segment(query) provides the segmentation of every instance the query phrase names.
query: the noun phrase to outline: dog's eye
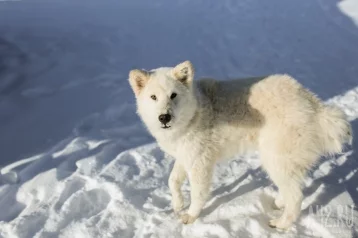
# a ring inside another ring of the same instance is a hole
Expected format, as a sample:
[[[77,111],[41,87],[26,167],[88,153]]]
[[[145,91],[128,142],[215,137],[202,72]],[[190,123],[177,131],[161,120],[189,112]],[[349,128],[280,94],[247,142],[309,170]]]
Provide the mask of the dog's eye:
[[[151,95],[151,99],[156,100],[157,100],[157,97],[155,95]]]
[[[170,97],[172,99],[173,99],[178,95],[176,93],[172,93]]]

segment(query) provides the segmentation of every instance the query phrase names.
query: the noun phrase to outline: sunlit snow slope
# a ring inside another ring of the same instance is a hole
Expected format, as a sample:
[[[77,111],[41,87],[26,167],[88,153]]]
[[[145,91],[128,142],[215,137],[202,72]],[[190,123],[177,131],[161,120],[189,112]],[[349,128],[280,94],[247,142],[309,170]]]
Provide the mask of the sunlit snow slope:
[[[268,219],[281,213],[271,209],[275,190],[264,172],[259,168],[260,162],[256,154],[236,158],[218,165],[213,180],[212,195],[197,222],[187,226],[182,225],[173,214],[167,182],[173,160],[164,156],[147,132],[135,113],[134,98],[127,82],[128,71],[133,68],[154,68],[174,65],[187,59],[193,61],[197,76],[211,76],[223,79],[279,73],[289,73],[329,103],[334,103],[346,112],[353,125],[354,133],[358,135],[358,42],[357,5],[354,0],[311,0],[291,1],[281,0],[203,1],[128,0],[124,1],[68,0],[26,0],[20,1],[0,1],[0,164],[1,168],[0,185],[0,237],[215,237],[358,237],[357,210],[351,209],[358,201],[357,183],[358,179],[358,140],[342,155],[323,159],[306,180],[302,217],[290,231],[282,233],[268,227]],[[187,205],[189,185],[184,186]]]

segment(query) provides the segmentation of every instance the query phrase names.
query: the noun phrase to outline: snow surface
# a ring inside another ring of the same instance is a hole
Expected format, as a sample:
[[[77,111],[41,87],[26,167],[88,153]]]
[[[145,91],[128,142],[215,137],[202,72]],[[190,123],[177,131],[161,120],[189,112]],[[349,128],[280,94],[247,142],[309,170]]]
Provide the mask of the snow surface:
[[[0,163],[2,167],[0,175],[0,237],[354,237],[358,237],[357,210],[349,209],[358,203],[358,173],[357,139],[344,154],[322,160],[307,178],[302,216],[296,225],[288,232],[280,232],[268,227],[268,219],[281,213],[271,207],[276,192],[265,173],[259,168],[260,162],[256,153],[218,164],[213,181],[212,194],[198,221],[191,225],[182,225],[172,212],[167,181],[173,162],[171,158],[166,158],[145,130],[135,113],[134,98],[127,82],[128,71],[135,67],[148,69],[176,64],[188,58],[195,64],[198,77],[208,75],[220,78],[239,77],[280,73],[289,73],[324,99],[341,107],[352,122],[354,132],[358,135],[358,7],[355,0],[311,0],[291,1],[281,0],[203,1],[128,0],[124,1],[66,0],[58,1],[29,0],[25,1],[0,1]],[[186,204],[189,202],[189,185],[185,183]]]

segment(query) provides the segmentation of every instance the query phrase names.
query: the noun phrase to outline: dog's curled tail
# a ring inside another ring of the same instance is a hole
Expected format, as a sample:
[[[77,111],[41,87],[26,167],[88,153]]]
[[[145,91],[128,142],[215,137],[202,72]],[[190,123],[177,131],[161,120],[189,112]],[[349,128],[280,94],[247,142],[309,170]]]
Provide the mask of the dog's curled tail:
[[[350,145],[352,144],[353,137],[352,133],[352,129],[350,124],[346,117],[345,113],[337,107],[330,105],[324,105],[321,109],[318,116],[319,124],[321,128],[321,137],[322,147],[323,153],[331,155],[333,154],[342,152],[346,143]]]

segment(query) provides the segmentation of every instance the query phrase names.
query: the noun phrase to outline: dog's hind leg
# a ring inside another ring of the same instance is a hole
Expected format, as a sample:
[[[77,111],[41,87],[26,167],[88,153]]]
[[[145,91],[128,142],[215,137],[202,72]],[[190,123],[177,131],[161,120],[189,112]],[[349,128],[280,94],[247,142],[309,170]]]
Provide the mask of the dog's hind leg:
[[[288,123],[283,123],[278,121],[275,123],[268,124],[262,130],[260,134],[259,145],[259,149],[263,167],[267,172],[270,178],[278,188],[282,201],[283,208],[283,213],[281,217],[270,221],[269,225],[281,229],[288,229],[298,218],[301,211],[301,206],[303,198],[302,189],[303,182],[307,172],[319,157],[319,148],[317,145],[314,127],[309,125],[302,126],[300,125],[292,125]]]
[[[183,196],[181,190],[182,185],[186,177],[186,173],[183,167],[176,161],[171,172],[168,183],[172,196],[172,203],[173,209],[175,213],[179,213],[183,208],[184,205],[183,200]]]
[[[301,209],[301,205],[303,196],[301,190],[300,182],[294,179],[290,178],[286,178],[286,181],[283,183],[275,183],[279,188],[284,208],[283,213],[279,218],[274,219],[269,221],[269,226],[281,229],[287,229],[296,221],[300,214]]]
[[[278,206],[283,208],[283,212],[280,218],[271,220],[268,224],[272,227],[275,227],[281,229],[287,229],[296,221],[300,214],[301,209],[301,205],[303,197],[301,186],[304,178],[305,173],[305,169],[294,163],[294,159],[290,158],[291,154],[281,155],[273,153],[268,153],[265,155],[261,156],[263,163],[263,167],[267,172],[271,179],[279,189],[279,194],[275,202]]]

